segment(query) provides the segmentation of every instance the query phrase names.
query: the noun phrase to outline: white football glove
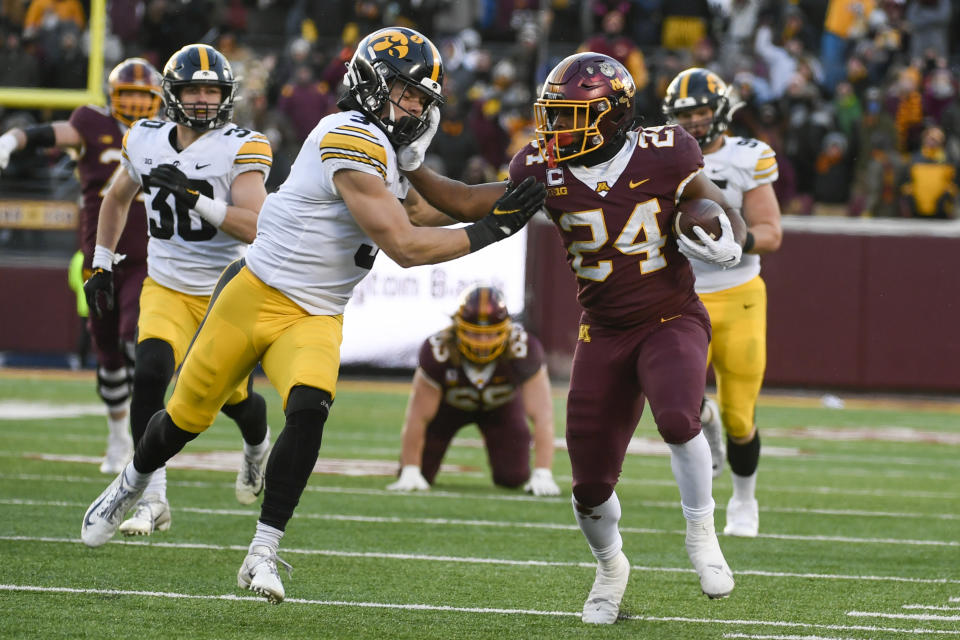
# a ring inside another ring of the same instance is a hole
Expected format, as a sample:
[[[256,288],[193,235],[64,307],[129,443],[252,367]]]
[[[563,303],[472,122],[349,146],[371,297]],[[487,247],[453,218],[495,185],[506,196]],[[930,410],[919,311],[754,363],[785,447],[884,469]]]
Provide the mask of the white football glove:
[[[386,489],[392,491],[413,491],[418,490],[422,491],[429,490],[430,485],[422,475],[420,468],[416,465],[406,465],[402,467],[399,477],[397,481],[387,486]]]
[[[721,227],[721,235],[719,239],[713,240],[706,231],[699,227],[694,227],[694,232],[700,238],[702,245],[681,234],[678,238],[678,248],[687,258],[694,258],[719,265],[725,269],[737,266],[742,256],[742,248],[734,238],[729,218],[726,214],[721,214],[719,218]]]
[[[0,170],[5,170],[8,166],[11,153],[17,149],[17,138],[10,132],[0,135]]]
[[[524,486],[524,491],[539,497],[560,495],[560,490],[553,478],[551,470],[547,468],[535,468],[532,473],[530,479]]]
[[[414,171],[420,167],[426,154],[427,149],[438,129],[440,118],[439,109],[435,106],[430,106],[428,116],[429,126],[425,132],[408,145],[401,146],[397,152],[398,165],[401,170],[408,171]]]

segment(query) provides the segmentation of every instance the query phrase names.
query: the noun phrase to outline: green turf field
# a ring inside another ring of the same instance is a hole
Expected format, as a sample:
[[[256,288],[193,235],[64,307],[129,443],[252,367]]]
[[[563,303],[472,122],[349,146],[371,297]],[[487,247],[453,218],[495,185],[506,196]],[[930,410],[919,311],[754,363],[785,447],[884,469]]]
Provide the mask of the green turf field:
[[[578,615],[594,577],[593,560],[575,524],[569,501],[569,464],[564,450],[558,450],[554,470],[565,495],[546,500],[492,487],[476,429],[463,430],[444,461],[457,468],[442,472],[431,492],[397,496],[384,490],[392,478],[378,474],[396,468],[406,386],[345,381],[338,394],[320,452],[324,473],[315,473],[282,543],[280,555],[295,568],[291,577],[282,574],[288,600],[277,607],[236,588],[236,574],[254,529],[258,508],[236,504],[232,490],[241,442],[232,422],[223,418],[177,457],[193,468],[171,467],[168,477],[173,523],[170,531],[89,550],[78,539],[83,510],[112,479],[97,472],[107,432],[92,378],[7,373],[0,381],[0,638],[194,639],[277,638],[575,638],[845,640],[960,637],[960,407],[941,402],[850,401],[843,410],[825,409],[814,399],[766,395],[757,412],[764,446],[758,485],[762,532],[756,540],[719,538],[738,585],[730,598],[714,602],[702,595],[683,546],[684,524],[668,458],[647,415],[637,432],[639,453],[628,455],[618,492],[623,508],[624,549],[634,568],[622,607],[629,617],[608,628],[586,627]],[[728,471],[714,484],[718,526],[722,529],[731,480]],[[262,382],[275,435],[283,418],[276,394]],[[558,436],[562,439],[563,391],[557,389]]]

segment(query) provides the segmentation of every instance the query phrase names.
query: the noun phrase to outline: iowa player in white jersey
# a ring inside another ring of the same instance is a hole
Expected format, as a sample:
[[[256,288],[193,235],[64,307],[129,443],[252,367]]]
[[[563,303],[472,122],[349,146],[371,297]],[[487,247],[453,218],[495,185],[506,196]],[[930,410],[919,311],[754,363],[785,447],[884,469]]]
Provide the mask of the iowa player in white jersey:
[[[727,507],[725,534],[748,537],[758,536],[759,511],[755,493],[760,441],[755,421],[755,406],[762,384],[766,358],[766,289],[760,274],[760,254],[776,251],[781,243],[780,209],[772,185],[779,175],[775,153],[766,143],[755,139],[723,136],[735,106],[731,103],[729,87],[714,73],[702,68],[690,68],[678,74],[669,85],[662,106],[668,121],[681,125],[696,138],[703,151],[706,175],[718,185],[731,206],[740,208],[749,228],[741,262],[729,270],[690,256],[696,279],[695,289],[708,311],[713,330],[709,354],[716,378],[718,403],[705,396],[700,420],[711,448],[715,478],[722,472],[725,452],[731,466],[733,493]]]
[[[408,28],[385,28],[361,40],[345,74],[346,93],[339,103],[342,112],[324,117],[306,139],[285,183],[262,204],[256,237],[245,257],[224,273],[212,303],[183,364],[167,409],[153,416],[130,464],[88,508],[80,536],[88,546],[100,546],[112,537],[124,512],[143,492],[151,474],[211,424],[218,410],[259,361],[283,400],[286,420],[267,461],[264,497],[253,540],[238,573],[238,585],[277,603],[286,595],[277,570],[279,544],[318,457],[323,428],[335,396],[344,309],[355,285],[368,273],[379,249],[403,266],[436,263],[459,257],[514,234],[541,207],[546,190],[532,179],[505,191],[502,183],[485,187],[500,196],[490,214],[461,229],[439,229],[453,220],[426,203],[398,173],[397,148],[413,143],[439,121],[430,115],[442,100],[443,68],[437,48],[422,35]]]
[[[255,234],[257,214],[266,196],[264,183],[271,166],[272,154],[269,142],[261,133],[240,128],[230,122],[237,85],[226,58],[210,46],[193,44],[175,53],[165,66],[161,83],[168,121],[137,120],[122,139],[122,167],[101,206],[93,264],[94,272],[85,287],[92,311],[113,305],[112,265],[117,261],[114,251],[134,196],[144,191],[149,239],[147,247],[147,275],[141,291],[131,411],[131,427],[135,444],[142,440],[149,418],[161,409],[173,373],[183,360],[210,301],[219,276],[226,266],[244,255]],[[263,487],[262,468],[269,446],[265,401],[244,379],[237,382],[222,408],[239,426],[244,442],[244,455],[235,485],[238,502],[252,504]],[[166,495],[165,467],[158,468],[132,516],[119,527],[125,535],[147,535],[170,527],[170,510]]]

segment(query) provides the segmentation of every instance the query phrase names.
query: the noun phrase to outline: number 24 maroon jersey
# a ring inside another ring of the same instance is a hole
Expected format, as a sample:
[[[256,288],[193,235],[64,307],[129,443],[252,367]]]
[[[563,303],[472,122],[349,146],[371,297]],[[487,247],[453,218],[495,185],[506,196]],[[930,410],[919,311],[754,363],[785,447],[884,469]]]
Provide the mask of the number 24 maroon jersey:
[[[547,186],[546,211],[556,226],[567,251],[567,261],[577,278],[578,300],[585,311],[587,321],[602,325],[629,326],[673,315],[695,298],[693,273],[686,258],[678,251],[671,224],[676,202],[683,188],[703,168],[703,157],[697,141],[679,126],[640,128],[628,133],[623,149],[609,161],[591,168],[566,162],[550,168],[535,141],[518,152],[511,161],[508,174],[515,185],[531,175]]]

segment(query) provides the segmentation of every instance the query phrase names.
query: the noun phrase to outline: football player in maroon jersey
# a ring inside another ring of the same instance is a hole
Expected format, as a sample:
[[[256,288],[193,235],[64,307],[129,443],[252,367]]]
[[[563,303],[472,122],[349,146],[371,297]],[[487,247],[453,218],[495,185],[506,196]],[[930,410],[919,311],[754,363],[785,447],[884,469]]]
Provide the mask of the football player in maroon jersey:
[[[90,276],[100,208],[103,196],[120,168],[122,137],[129,126],[140,118],[157,118],[161,105],[160,73],[143,58],[128,58],[116,66],[108,76],[109,108],[87,105],[76,108],[67,120],[10,130],[0,137],[0,170],[7,168],[11,152],[46,147],[70,148],[78,151],[77,171],[83,195],[79,223],[79,237],[83,257],[84,281]],[[106,454],[100,468],[102,473],[117,474],[131,458],[133,444],[128,424],[136,330],[139,312],[139,297],[146,270],[147,227],[143,201],[141,195],[134,203],[116,251],[126,257],[114,267],[115,306],[101,317],[91,312],[88,320],[97,355],[97,391],[107,407],[109,432]]]
[[[466,425],[475,423],[482,434],[495,485],[511,488],[524,486],[524,490],[537,496],[557,496],[560,492],[552,476],[554,426],[550,386],[542,345],[519,324],[511,322],[502,294],[494,286],[477,285],[465,291],[451,326],[429,337],[422,345],[403,428],[400,476],[386,489],[398,491],[427,490],[434,481],[447,448],[457,432]],[[527,418],[533,423],[534,468],[531,474],[529,459],[531,436]]]
[[[686,255],[729,267],[739,263],[746,229],[738,210],[728,206],[719,188],[701,173],[704,160],[696,140],[680,127],[633,128],[635,86],[626,68],[610,57],[586,51],[566,58],[551,71],[534,106],[538,138],[515,155],[508,171],[513,182],[532,176],[547,185],[546,213],[556,225],[578,283],[578,299],[583,309],[568,395],[566,438],[572,466],[574,514],[598,563],[596,579],[583,608],[583,622],[610,624],[617,620],[630,569],[618,527],[621,510],[614,488],[645,401],[649,401],[659,432],[671,450],[671,466],[680,491],[682,511],[687,523],[686,547],[704,593],[716,599],[730,594],[735,582],[720,548],[714,527],[710,449],[701,431],[699,416],[710,331],[709,319],[694,290],[694,278]],[[422,138],[399,155],[415,188],[435,206],[462,214],[490,205],[488,191],[449,180],[417,166],[426,149]],[[670,222],[679,200],[705,197],[723,204],[722,236],[715,241],[700,230],[702,243],[674,236]]]

